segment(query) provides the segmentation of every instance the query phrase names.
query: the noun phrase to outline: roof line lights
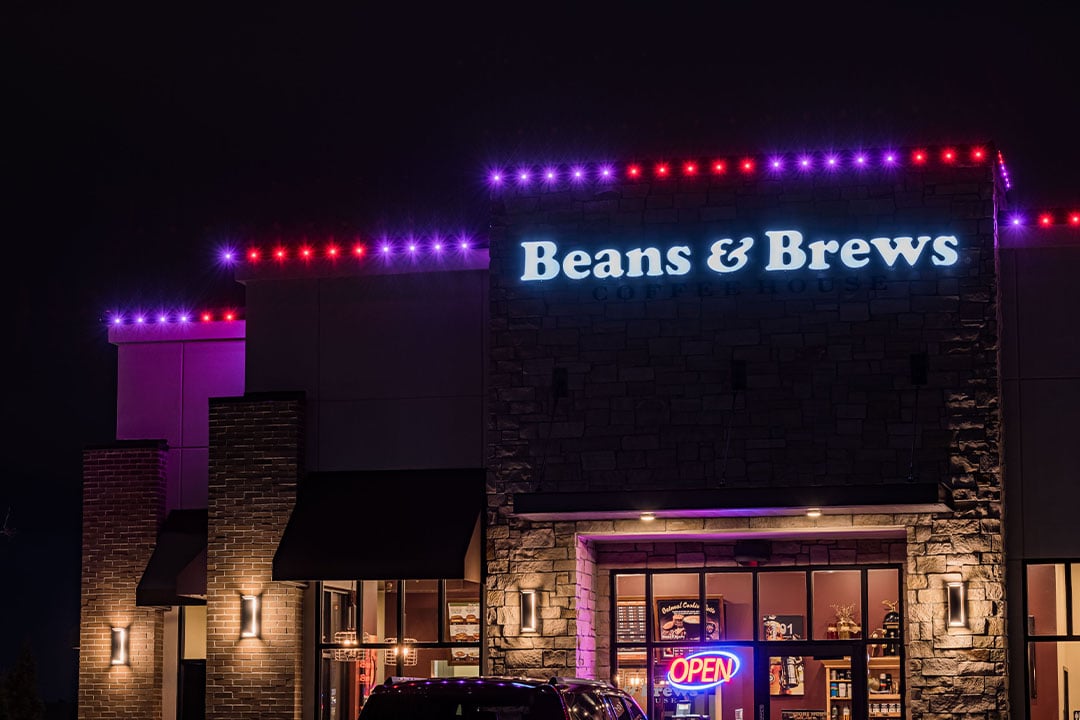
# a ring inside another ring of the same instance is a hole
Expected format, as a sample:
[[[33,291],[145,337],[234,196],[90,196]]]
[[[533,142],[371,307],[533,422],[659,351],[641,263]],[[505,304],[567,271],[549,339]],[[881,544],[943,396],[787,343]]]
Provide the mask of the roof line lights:
[[[714,157],[687,158],[652,161],[526,165],[489,169],[488,184],[493,188],[568,185],[590,182],[605,183],[622,179],[631,181],[685,178],[738,176],[749,177],[839,173],[843,171],[854,172],[875,169],[963,167],[979,167],[991,162],[987,144],[867,149],[835,150]],[[996,156],[1007,188],[1010,184],[1000,151]]]
[[[224,308],[224,309],[193,311],[175,310],[151,312],[139,310],[127,311],[118,310],[107,312],[106,317],[106,323],[111,326],[135,326],[144,325],[148,326],[181,325],[216,322],[232,322],[243,318],[243,310],[236,308]]]
[[[455,252],[462,253],[484,247],[484,243],[470,236],[461,235],[457,236],[435,236],[428,238],[411,238],[403,240],[383,240],[340,242],[330,239],[319,242],[300,241],[294,244],[279,242],[268,244],[250,244],[242,252],[231,248],[220,251],[219,258],[224,265],[233,265],[243,262],[250,264],[323,261],[335,262],[362,261],[374,258],[384,261],[400,259],[413,260],[425,256],[438,258]]]
[[[1000,222],[1007,227],[1037,227],[1044,228],[1066,226],[1080,228],[1080,209],[1050,208],[1035,212],[1025,212],[1017,211],[1008,213]]]

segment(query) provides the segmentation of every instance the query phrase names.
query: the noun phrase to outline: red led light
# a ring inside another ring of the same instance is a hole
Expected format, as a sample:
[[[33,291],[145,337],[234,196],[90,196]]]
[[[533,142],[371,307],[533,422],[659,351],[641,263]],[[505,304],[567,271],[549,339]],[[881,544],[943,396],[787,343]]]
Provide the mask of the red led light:
[[[714,173],[719,174],[723,174],[726,170],[726,165],[724,161],[718,160],[713,162],[712,168]]]
[[[248,259],[252,262],[257,262],[260,258],[260,254],[258,250],[253,248],[253,249],[249,250],[248,255]]]
[[[313,250],[309,247],[305,246],[301,248],[300,253],[301,257],[306,260],[311,258],[313,254]]]
[[[1080,225],[1080,213],[1072,213],[1069,217],[1069,223],[1072,225]]]
[[[201,316],[202,321],[207,322],[211,321],[212,319],[212,315],[208,312],[204,312]]]
[[[949,163],[953,162],[956,158],[956,152],[952,149],[945,149],[942,154],[942,158],[944,162]]]
[[[1039,224],[1043,226],[1047,226],[1052,225],[1053,221],[1052,215],[1048,213],[1045,213],[1039,216]]]
[[[231,321],[235,319],[235,317],[234,313],[230,312],[226,312],[224,315],[224,320],[227,321]]]
[[[656,171],[657,175],[662,176],[667,176],[669,169],[666,164],[661,164],[657,166]]]
[[[684,165],[684,173],[687,175],[694,175],[697,171],[697,167],[695,163],[689,162]]]
[[[274,252],[275,259],[279,260],[284,260],[287,256],[286,252],[284,248],[277,248]]]
[[[985,157],[985,150],[980,147],[972,149],[971,156],[974,161],[982,161]]]
[[[327,256],[331,258],[337,258],[339,255],[339,251],[338,247],[334,245],[330,245],[327,249]]]
[[[628,169],[628,176],[635,178],[639,177],[641,172],[640,167],[635,165],[631,165]]]
[[[743,172],[748,173],[754,171],[754,163],[752,159],[745,159],[741,162],[740,166]]]
[[[364,255],[365,251],[365,247],[361,244],[356,244],[353,250],[353,254],[358,257]]]
[[[919,164],[925,163],[926,159],[926,153],[921,150],[916,150],[912,155],[912,159],[914,163]]]

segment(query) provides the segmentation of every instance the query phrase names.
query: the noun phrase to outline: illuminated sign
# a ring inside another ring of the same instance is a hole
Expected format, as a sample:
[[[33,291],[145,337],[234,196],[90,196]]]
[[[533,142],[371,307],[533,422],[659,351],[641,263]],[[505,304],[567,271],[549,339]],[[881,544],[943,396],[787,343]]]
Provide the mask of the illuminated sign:
[[[799,230],[765,230],[765,241],[759,244],[754,237],[715,239],[706,249],[704,264],[713,273],[724,275],[739,272],[755,261],[768,273],[807,270],[821,271],[837,267],[859,270],[877,259],[887,267],[952,266],[959,261],[958,240],[955,235],[929,235],[838,239],[818,239],[808,242]],[[677,244],[666,247],[640,247],[624,250],[605,248],[594,250],[572,249],[564,251],[552,240],[529,240],[520,243],[523,250],[522,281],[551,280],[561,276],[571,280],[682,276],[690,273],[694,264],[694,252],[689,244]]]
[[[676,658],[671,662],[666,677],[670,686],[683,690],[702,690],[712,688],[731,680],[739,670],[740,664],[738,658],[730,652],[718,650],[710,650]]]

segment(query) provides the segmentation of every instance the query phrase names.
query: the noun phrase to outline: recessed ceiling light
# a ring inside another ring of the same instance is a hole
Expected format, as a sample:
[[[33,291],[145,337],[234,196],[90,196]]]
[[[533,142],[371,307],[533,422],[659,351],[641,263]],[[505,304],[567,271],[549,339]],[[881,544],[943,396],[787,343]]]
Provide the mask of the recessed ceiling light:
[[[821,508],[808,508],[806,512],[807,517],[814,518],[821,517],[822,513]]]
[[[640,516],[640,520],[646,522],[650,522],[656,519],[655,513],[651,512],[643,512]]]

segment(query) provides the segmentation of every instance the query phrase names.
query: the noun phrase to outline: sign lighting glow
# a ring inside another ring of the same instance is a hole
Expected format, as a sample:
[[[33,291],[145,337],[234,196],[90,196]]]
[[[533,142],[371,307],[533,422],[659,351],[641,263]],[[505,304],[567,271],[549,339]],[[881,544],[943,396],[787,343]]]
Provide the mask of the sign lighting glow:
[[[786,230],[765,230],[766,240],[758,244],[754,237],[716,239],[707,246],[704,262],[716,274],[737,273],[754,260],[752,251],[758,246],[765,271],[827,270],[837,264],[849,269],[864,268],[876,257],[888,267],[925,265],[954,266],[959,261],[958,240],[955,235],[852,238],[841,242],[835,239],[820,239],[805,243],[802,231]],[[664,249],[653,247],[628,249],[624,252],[613,248],[604,248],[591,252],[573,248],[561,255],[558,244],[549,240],[521,241],[523,252],[522,281],[550,280],[562,275],[571,280],[580,280],[591,276],[598,279],[688,275],[693,266],[691,245],[674,245]]]
[[[735,676],[740,667],[739,659],[732,653],[720,650],[708,650],[683,657],[675,658],[669,666],[666,677],[669,684],[678,689],[692,691],[708,689],[729,681]]]

